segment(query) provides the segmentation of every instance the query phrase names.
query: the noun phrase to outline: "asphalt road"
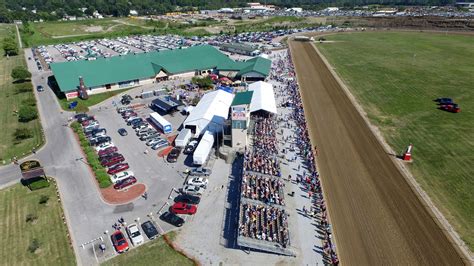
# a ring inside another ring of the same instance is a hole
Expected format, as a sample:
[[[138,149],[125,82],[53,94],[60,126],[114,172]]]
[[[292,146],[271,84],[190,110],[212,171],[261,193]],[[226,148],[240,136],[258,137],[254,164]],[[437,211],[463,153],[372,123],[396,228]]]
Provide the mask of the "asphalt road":
[[[342,264],[351,265],[382,265],[386,264],[409,265],[462,265],[463,261],[455,248],[413,191],[402,174],[369,128],[362,117],[310,43],[290,42],[291,50],[296,69],[309,129],[313,143],[318,145],[319,155],[317,159],[330,215],[333,225],[338,253]]]

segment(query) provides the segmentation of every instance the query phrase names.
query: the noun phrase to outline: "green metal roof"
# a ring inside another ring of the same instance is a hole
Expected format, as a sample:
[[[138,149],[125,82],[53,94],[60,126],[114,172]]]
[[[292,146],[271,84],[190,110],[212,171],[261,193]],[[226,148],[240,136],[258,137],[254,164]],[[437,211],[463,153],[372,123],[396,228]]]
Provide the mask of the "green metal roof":
[[[213,68],[238,71],[243,74],[247,73],[251,71],[255,71],[264,75],[268,75],[270,69],[271,61],[263,58],[256,58],[243,62],[234,61],[213,47],[208,45],[203,45],[189,48],[147,53],[132,54],[107,58],[101,58],[91,61],[76,61],[57,63],[51,64],[51,68],[57,81],[61,91],[65,92],[76,90],[79,85],[79,77],[82,76],[87,87],[93,87],[125,81],[138,79],[151,78],[163,70],[169,74],[176,74],[180,73]]]
[[[236,94],[231,105],[232,106],[247,104],[250,104],[252,99],[253,93],[253,91],[246,91],[244,92],[240,92],[236,93]]]

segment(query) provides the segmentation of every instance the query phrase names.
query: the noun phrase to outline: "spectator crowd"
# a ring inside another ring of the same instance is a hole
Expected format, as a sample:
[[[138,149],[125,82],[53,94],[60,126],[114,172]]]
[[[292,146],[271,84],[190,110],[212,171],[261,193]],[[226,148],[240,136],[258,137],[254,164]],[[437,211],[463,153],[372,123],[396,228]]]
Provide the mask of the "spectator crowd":
[[[282,181],[276,178],[254,174],[245,173],[243,176],[241,192],[243,197],[255,200],[261,201],[267,204],[272,204],[285,205],[283,197],[283,189],[284,185]]]

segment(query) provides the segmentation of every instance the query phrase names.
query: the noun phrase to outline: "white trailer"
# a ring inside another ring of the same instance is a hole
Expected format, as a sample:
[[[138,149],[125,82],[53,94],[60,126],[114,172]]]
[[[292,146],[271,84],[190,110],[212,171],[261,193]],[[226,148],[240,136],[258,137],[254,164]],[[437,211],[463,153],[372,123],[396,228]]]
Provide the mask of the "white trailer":
[[[149,119],[164,133],[167,134],[172,132],[172,127],[171,123],[167,121],[167,120],[157,113],[155,112],[154,112],[149,115]]]
[[[193,154],[193,163],[197,165],[203,165],[207,160],[212,149],[212,148],[214,141],[214,136],[212,132],[208,131],[206,131],[203,135],[203,136]]]
[[[175,140],[175,146],[180,148],[184,148],[188,143],[192,136],[192,133],[190,129],[183,128],[178,135]]]

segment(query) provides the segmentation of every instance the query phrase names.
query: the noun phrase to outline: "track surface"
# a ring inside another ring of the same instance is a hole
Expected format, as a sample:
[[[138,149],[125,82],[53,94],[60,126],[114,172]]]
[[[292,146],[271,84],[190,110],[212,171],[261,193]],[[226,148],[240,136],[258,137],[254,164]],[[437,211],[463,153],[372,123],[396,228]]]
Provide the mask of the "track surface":
[[[409,185],[359,113],[310,43],[289,42],[298,77],[311,139],[318,146],[319,154],[317,159],[336,241],[338,254],[343,265],[384,265],[388,264],[407,265],[462,265],[463,261],[455,248],[412,190]]]

